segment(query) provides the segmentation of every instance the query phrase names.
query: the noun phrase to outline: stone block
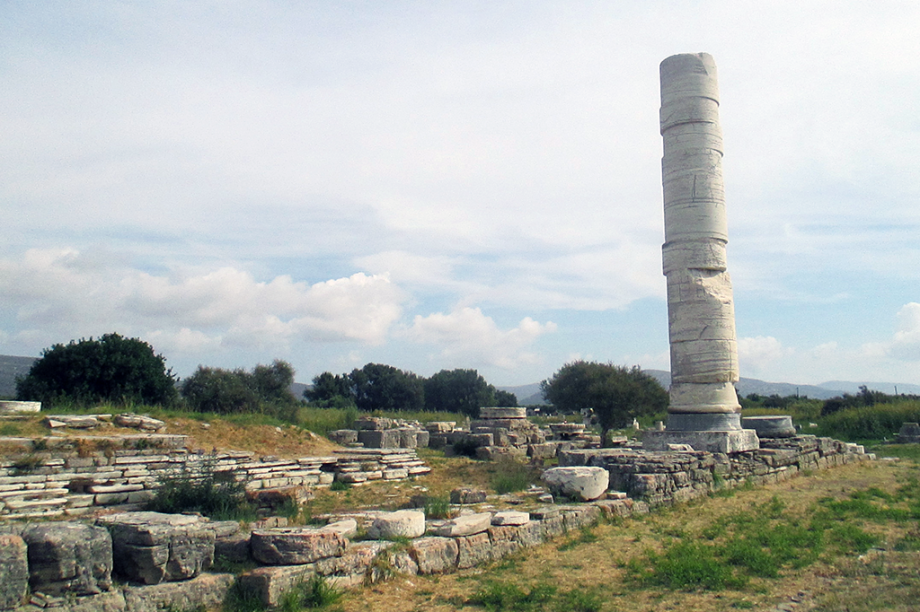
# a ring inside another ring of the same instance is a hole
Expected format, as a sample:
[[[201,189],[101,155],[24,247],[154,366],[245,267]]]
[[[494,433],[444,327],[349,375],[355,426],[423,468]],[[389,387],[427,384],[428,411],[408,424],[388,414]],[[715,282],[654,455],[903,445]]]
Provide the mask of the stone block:
[[[217,537],[215,541],[214,556],[215,560],[224,560],[233,563],[243,563],[247,562],[251,559],[250,552],[250,533],[237,533],[230,535]]]
[[[29,580],[28,555],[26,542],[19,535],[0,534],[0,610],[7,610],[16,608],[22,603],[28,592]]]
[[[426,430],[418,430],[416,435],[418,448],[426,448],[429,446],[430,438],[430,433]]]
[[[148,584],[158,584],[165,581],[187,580],[198,575],[213,563],[215,535],[206,518],[196,516],[164,514],[152,512],[127,512],[100,517],[96,523],[108,529],[112,537],[115,572],[128,580]]]
[[[62,597],[44,596],[37,593],[33,594],[30,601],[31,605],[20,609],[16,612],[31,612],[42,608],[47,612],[129,612],[122,591],[110,591],[96,595],[75,597],[71,596]]]
[[[537,444],[530,444],[527,448],[527,455],[533,459],[547,459],[555,457],[557,452],[558,444],[550,442],[549,443]]]
[[[758,438],[788,438],[795,437],[796,431],[791,416],[785,415],[767,415],[763,416],[742,417],[742,428],[756,431]]]
[[[208,610],[220,608],[236,577],[231,574],[209,574],[205,573],[187,581],[145,586],[128,586],[123,590],[127,612],[161,612],[165,610],[195,610],[201,607]]]
[[[458,561],[457,565],[458,569],[467,569],[488,563],[496,559],[488,531],[471,535],[457,538],[458,552]]]
[[[293,565],[308,564],[323,558],[341,555],[348,541],[341,534],[331,530],[324,530],[320,528],[303,527],[256,530],[252,531],[250,539],[251,553],[256,561],[269,565]]]
[[[392,449],[399,448],[400,440],[400,435],[398,431],[394,429],[386,430],[358,430],[358,442],[362,443],[366,449]]]
[[[530,516],[529,512],[511,511],[502,511],[494,514],[491,520],[491,524],[497,526],[517,526],[524,525],[530,522]]]
[[[258,598],[263,605],[270,607],[278,606],[283,595],[302,582],[310,579],[315,573],[315,568],[313,564],[304,564],[300,565],[262,567],[243,573],[236,578],[239,588],[246,593]]]
[[[460,516],[444,523],[435,530],[435,535],[446,537],[456,537],[473,535],[487,531],[492,521],[492,515],[487,512]]]
[[[426,424],[425,427],[427,431],[434,434],[439,433],[446,433],[450,432],[454,430],[456,426],[456,422],[442,422],[434,421]]]
[[[403,537],[416,538],[424,535],[426,529],[424,512],[416,510],[401,510],[382,514],[375,519],[368,531],[368,536],[372,539],[390,539]]]
[[[479,410],[479,419],[526,419],[526,408],[522,407],[481,407]]]
[[[459,488],[451,491],[450,496],[450,504],[475,504],[486,502],[487,494],[485,491],[466,488]]]
[[[23,537],[28,547],[29,569],[29,580],[32,590],[52,595],[72,594],[77,595],[95,595],[110,588],[113,564],[112,547],[112,538],[106,529],[76,522],[59,522],[29,525],[23,532]]]
[[[547,485],[555,496],[561,496],[582,501],[589,501],[601,498],[606,493],[609,482],[609,473],[606,469],[598,467],[587,467],[569,466],[551,468],[544,471],[541,478]]]
[[[341,445],[346,445],[354,443],[358,441],[358,430],[344,429],[342,430],[336,430],[328,433],[328,437],[331,441]]]
[[[417,565],[420,574],[426,574],[449,573],[457,568],[459,553],[459,549],[456,539],[452,538],[432,537],[422,537],[411,542],[409,546],[410,554]]]

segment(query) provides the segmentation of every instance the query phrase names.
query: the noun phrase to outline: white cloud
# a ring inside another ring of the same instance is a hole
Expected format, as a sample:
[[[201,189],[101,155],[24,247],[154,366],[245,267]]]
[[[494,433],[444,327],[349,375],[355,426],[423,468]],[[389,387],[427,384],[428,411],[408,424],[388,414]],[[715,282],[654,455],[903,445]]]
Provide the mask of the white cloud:
[[[738,338],[737,343],[740,364],[743,373],[757,375],[771,364],[793,353],[793,349],[784,348],[779,340],[771,336],[759,336],[755,337]]]
[[[908,361],[920,361],[920,303],[912,302],[903,306],[897,314],[898,322],[898,328],[892,340],[887,347],[887,354],[896,359]]]
[[[392,324],[401,316],[406,294],[385,276],[358,274],[309,285],[281,275],[267,282],[256,281],[250,273],[229,266],[205,273],[156,275],[84,255],[73,249],[30,250],[20,260],[0,259],[0,292],[15,319],[0,323],[7,326],[61,333],[66,337],[117,330],[132,333],[144,333],[179,351],[213,350],[219,345],[268,347],[297,340],[328,341],[351,340],[371,344],[383,343]]]
[[[411,327],[404,331],[404,336],[411,341],[422,344],[432,344],[441,348],[440,356],[458,364],[480,364],[507,369],[512,369],[521,364],[534,362],[539,358],[527,349],[539,336],[556,331],[556,325],[550,321],[542,324],[526,316],[514,329],[501,330],[492,318],[483,314],[479,308],[464,307],[449,313],[434,313],[426,317],[416,316]]]

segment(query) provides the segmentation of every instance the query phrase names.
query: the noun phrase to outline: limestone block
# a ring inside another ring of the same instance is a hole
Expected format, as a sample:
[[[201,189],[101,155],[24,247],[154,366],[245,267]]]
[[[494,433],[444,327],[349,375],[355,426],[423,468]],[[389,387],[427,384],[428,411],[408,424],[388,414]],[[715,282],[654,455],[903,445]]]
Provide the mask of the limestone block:
[[[32,524],[23,531],[23,538],[28,546],[29,570],[29,580],[32,590],[52,595],[72,593],[76,595],[94,595],[110,588],[113,564],[112,549],[112,538],[106,529],[75,522]]]
[[[387,418],[367,416],[362,416],[357,419],[355,425],[356,429],[360,431],[388,430],[392,425],[392,420]]]
[[[30,413],[41,411],[41,402],[21,401],[15,401],[5,400],[0,402],[0,414]]]
[[[301,565],[262,567],[240,574],[237,579],[240,588],[246,593],[251,594],[259,599],[263,605],[270,607],[278,606],[283,595],[302,582],[307,580],[315,574],[315,568],[313,564],[303,564]]]
[[[17,535],[0,534],[0,610],[6,610],[18,607],[23,601],[28,592],[29,580],[29,574],[27,548],[25,541]]]
[[[490,527],[492,520],[492,515],[487,512],[468,515],[463,515],[446,522],[435,530],[435,535],[447,537],[456,537],[473,535],[484,532]]]
[[[445,433],[453,431],[456,427],[456,422],[446,422],[432,421],[425,425],[426,430],[431,433]]]
[[[20,609],[16,612],[32,612],[37,609],[43,609],[47,612],[128,612],[124,594],[119,591],[111,591],[96,595],[75,597],[67,595],[62,597],[48,596],[34,593],[30,601],[31,605]]]
[[[126,579],[147,584],[158,584],[164,581],[185,580],[196,576],[213,563],[215,535],[206,518],[196,516],[163,514],[152,512],[127,512],[100,517],[96,524],[107,528],[112,537],[115,571]]]
[[[549,516],[540,520],[537,524],[539,524],[544,540],[550,540],[564,534],[565,532],[565,523],[564,518],[561,513],[554,516]]]
[[[416,538],[425,534],[425,513],[417,510],[401,510],[382,514],[375,519],[368,531],[368,536],[372,539],[391,539],[401,537]]]
[[[418,430],[416,433],[416,442],[418,448],[426,448],[429,446],[430,438],[430,433],[426,430]]]
[[[466,436],[466,442],[477,447],[489,446],[493,446],[494,441],[494,437],[492,433],[472,433]]]
[[[335,430],[328,433],[328,438],[335,443],[342,445],[346,445],[354,443],[358,441],[358,430],[344,429],[342,430]]]
[[[166,423],[160,420],[145,416],[125,413],[117,415],[114,420],[115,424],[122,427],[129,427],[139,429],[146,431],[159,431],[166,428]]]
[[[526,408],[522,407],[481,407],[479,410],[479,419],[526,419]]]
[[[481,460],[495,460],[501,457],[518,458],[526,458],[526,448],[511,446],[506,447],[492,446],[481,446],[476,449],[476,457]]]
[[[251,533],[250,544],[253,558],[261,563],[272,565],[292,565],[307,564],[323,558],[341,555],[348,541],[342,535],[334,531],[308,527],[301,528],[286,528],[255,530]]]
[[[502,511],[494,514],[491,520],[491,524],[497,526],[515,526],[524,525],[530,522],[530,515],[528,512],[512,511]]]
[[[221,536],[216,538],[215,543],[214,556],[215,560],[223,559],[223,560],[234,563],[244,563],[250,560],[250,533],[236,533],[229,535]]]
[[[362,443],[366,449],[392,449],[399,448],[400,439],[400,435],[398,431],[393,429],[387,430],[358,430],[358,442]]]
[[[517,526],[491,526],[488,532],[493,548],[493,554],[496,559],[502,558],[518,551],[521,547],[520,541],[516,538]]]
[[[354,536],[357,532],[357,521],[352,518],[347,518],[332,522],[320,528],[320,530],[331,531],[339,534],[344,538],[349,538]]]
[[[606,493],[609,482],[609,473],[606,469],[598,467],[555,467],[544,471],[541,478],[548,486],[554,495],[584,501],[599,499]]]
[[[549,443],[533,444],[528,445],[527,450],[527,455],[533,459],[549,459],[555,457],[557,452],[558,444],[550,441]]]
[[[394,430],[398,432],[399,442],[399,448],[413,449],[418,447],[418,430],[413,428],[399,428]]]
[[[458,488],[460,489],[455,489],[450,492],[450,504],[473,504],[482,503],[486,502],[487,494],[485,491],[466,488]]]
[[[220,608],[236,577],[231,574],[209,574],[205,573],[187,581],[145,586],[129,586],[123,589],[127,612],[160,612],[164,610],[194,610],[200,607],[210,610]]]
[[[456,538],[458,549],[458,561],[457,565],[458,569],[467,569],[488,563],[496,559],[490,537],[488,531],[471,535]]]
[[[792,417],[785,415],[768,415],[764,416],[742,417],[742,429],[751,429],[757,432],[758,438],[790,438],[796,436],[796,431],[792,421]]]
[[[419,574],[433,574],[450,572],[457,568],[459,554],[459,548],[456,540],[452,538],[432,537],[423,537],[412,541],[409,546],[409,552],[418,567]]]

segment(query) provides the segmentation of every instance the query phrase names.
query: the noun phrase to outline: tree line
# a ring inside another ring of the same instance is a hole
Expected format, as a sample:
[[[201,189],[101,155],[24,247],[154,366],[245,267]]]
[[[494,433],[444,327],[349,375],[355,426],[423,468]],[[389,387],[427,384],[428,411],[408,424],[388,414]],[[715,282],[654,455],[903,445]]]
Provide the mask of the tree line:
[[[305,401],[316,407],[355,408],[366,411],[447,411],[476,417],[481,406],[517,406],[516,396],[491,385],[474,369],[443,370],[427,378],[388,365],[370,363],[347,374],[335,375],[327,371],[313,378],[313,386],[304,393],[304,398],[296,398],[290,390],[296,372],[289,363],[278,359],[270,365],[258,365],[250,371],[199,366],[193,374],[181,381],[165,364],[165,358],[144,341],[111,333],[96,339],[91,338],[53,346],[44,350],[27,375],[16,380],[17,398],[27,401],[40,401],[47,405],[142,404],[183,407],[196,412],[228,413],[289,411]]]

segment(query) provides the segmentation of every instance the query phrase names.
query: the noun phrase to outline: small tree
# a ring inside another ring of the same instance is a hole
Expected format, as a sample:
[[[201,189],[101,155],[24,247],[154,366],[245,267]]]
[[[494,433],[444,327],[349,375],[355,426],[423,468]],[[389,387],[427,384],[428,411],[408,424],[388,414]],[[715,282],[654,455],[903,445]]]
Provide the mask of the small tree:
[[[190,408],[197,412],[233,413],[244,412],[279,412],[279,408],[290,407],[298,401],[289,390],[295,376],[291,364],[277,359],[271,366],[257,365],[251,373],[241,369],[229,370],[199,366],[193,375],[184,380],[182,386],[182,394]]]
[[[350,378],[346,375],[334,375],[329,372],[324,372],[312,379],[312,387],[303,392],[303,397],[313,404],[322,407],[340,407],[355,406],[355,391]]]
[[[171,370],[166,368],[164,357],[155,353],[153,347],[140,339],[124,337],[113,332],[96,340],[92,338],[73,341],[66,345],[57,344],[43,351],[42,357],[33,364],[27,375],[16,382],[17,396],[23,400],[32,400],[50,404],[69,402],[86,405],[107,402],[169,405],[176,399],[175,378]]]
[[[368,363],[361,369],[355,369],[348,376],[354,388],[356,405],[360,410],[371,411],[377,410],[388,411],[421,411],[424,407],[424,381],[414,373],[402,371],[390,365]]]
[[[552,378],[541,382],[544,398],[561,410],[572,412],[587,408],[593,408],[600,424],[602,444],[607,444],[609,431],[631,418],[664,410],[668,404],[668,394],[655,378],[643,372],[638,366],[629,367],[591,362],[578,361],[564,365]]]
[[[478,417],[480,407],[495,405],[495,388],[487,382],[476,370],[468,369],[456,369],[452,370],[442,370],[432,376],[425,381],[425,408],[430,411],[441,411],[461,413],[473,417]]]

